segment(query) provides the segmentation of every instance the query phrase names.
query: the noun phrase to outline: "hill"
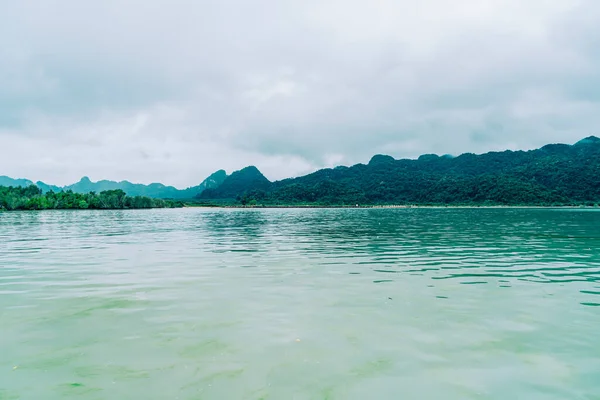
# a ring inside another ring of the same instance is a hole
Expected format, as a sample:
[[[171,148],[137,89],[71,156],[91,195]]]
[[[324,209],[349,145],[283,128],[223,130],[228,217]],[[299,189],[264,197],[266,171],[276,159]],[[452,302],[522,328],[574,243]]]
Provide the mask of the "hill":
[[[256,185],[251,185],[247,178],[242,185],[224,182],[220,188],[203,192],[199,197],[206,200],[235,199],[262,204],[366,205],[387,204],[429,204],[452,205],[465,204],[542,205],[595,204],[600,203],[600,139],[591,135],[573,145],[559,144],[550,144],[536,150],[492,152],[479,155],[468,153],[455,157],[449,156],[425,155],[418,158],[397,160],[389,156],[375,155],[367,165],[360,164],[347,168],[324,169],[305,176],[274,182],[259,179]],[[253,175],[262,174],[256,170]]]
[[[29,180],[25,179],[14,179],[7,176],[0,176],[0,186],[9,187],[9,186],[18,187],[27,187],[34,184],[33,183],[33,182]]]
[[[63,191],[62,190],[62,188],[58,186],[50,185],[40,181],[37,181],[34,185],[41,189],[43,193],[46,193],[50,191],[57,192]],[[16,186],[25,186],[23,185],[13,185]]]
[[[219,185],[213,188],[209,188],[200,193],[196,198],[225,199],[235,199],[249,191],[266,190],[271,187],[271,183],[255,166],[250,166],[234,172],[229,176]]]
[[[126,181],[119,182],[107,180],[102,180],[97,182],[93,182],[87,177],[83,177],[79,182],[62,187],[47,184],[40,181],[36,182],[35,186],[41,189],[43,193],[50,192],[71,191],[75,193],[84,194],[92,192],[98,193],[109,190],[122,190],[129,196],[141,196],[154,198],[173,199],[189,199],[193,198],[206,189],[218,187],[227,177],[225,170],[219,170],[208,177],[199,185],[182,190],[180,190],[172,186],[166,186],[160,183],[153,183],[148,185],[136,184]],[[32,181],[25,179],[14,179],[4,176],[0,176],[0,186],[27,187],[34,184]]]

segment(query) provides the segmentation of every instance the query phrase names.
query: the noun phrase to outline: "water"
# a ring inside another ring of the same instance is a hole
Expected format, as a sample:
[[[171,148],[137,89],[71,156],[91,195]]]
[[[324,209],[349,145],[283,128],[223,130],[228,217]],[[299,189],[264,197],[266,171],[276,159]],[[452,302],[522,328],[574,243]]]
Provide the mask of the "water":
[[[496,209],[293,210],[180,210],[19,212],[0,214],[0,399],[570,399],[600,399],[600,212],[578,210]]]

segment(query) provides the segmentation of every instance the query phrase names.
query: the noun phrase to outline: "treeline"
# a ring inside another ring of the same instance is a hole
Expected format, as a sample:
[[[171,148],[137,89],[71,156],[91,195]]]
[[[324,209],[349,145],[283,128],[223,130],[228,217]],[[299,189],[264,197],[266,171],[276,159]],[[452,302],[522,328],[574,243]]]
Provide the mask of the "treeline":
[[[59,209],[138,209],[161,208],[171,208],[182,207],[183,203],[176,201],[164,200],[138,196],[127,196],[123,190],[109,190],[98,193],[92,192],[85,194],[75,193],[71,191],[55,192],[51,191],[44,194],[41,189],[34,185],[26,187],[10,187],[0,186],[0,210],[36,210]]]
[[[311,205],[330,206],[375,205],[423,205],[427,206],[448,205],[473,205],[490,206],[497,205],[566,206],[600,206],[600,194],[584,197],[560,190],[547,188],[524,179],[490,175],[472,178],[459,177],[449,178],[437,178],[433,177],[414,182],[409,178],[404,180],[404,188],[382,187],[368,191],[346,184],[333,181],[318,182],[312,185],[295,184],[270,191],[252,190],[236,197],[235,203],[246,206]]]
[[[457,157],[425,155],[416,160],[396,160],[388,156],[376,156],[367,164],[321,170],[305,176],[270,183],[246,184],[238,178],[236,182],[229,182],[229,178],[218,188],[200,194],[200,200],[225,201],[229,199],[241,205],[333,205],[340,206],[357,205],[489,205],[592,206],[600,204],[600,139],[591,136],[573,145],[548,145],[536,150],[495,152],[478,155],[468,153]]]

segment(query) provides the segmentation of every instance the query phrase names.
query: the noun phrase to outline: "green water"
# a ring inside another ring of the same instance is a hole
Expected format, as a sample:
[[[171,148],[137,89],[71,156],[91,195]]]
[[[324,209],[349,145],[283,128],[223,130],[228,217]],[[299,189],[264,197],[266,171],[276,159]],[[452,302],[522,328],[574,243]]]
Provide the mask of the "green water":
[[[63,211],[0,213],[0,399],[522,399],[600,399],[600,233],[600,212],[580,210],[498,209],[291,210],[219,210],[183,209],[132,211]]]

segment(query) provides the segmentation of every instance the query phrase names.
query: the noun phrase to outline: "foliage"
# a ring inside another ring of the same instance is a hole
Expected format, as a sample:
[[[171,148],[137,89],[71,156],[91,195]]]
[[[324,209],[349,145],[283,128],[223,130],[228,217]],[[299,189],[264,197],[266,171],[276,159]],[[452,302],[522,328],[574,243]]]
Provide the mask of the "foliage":
[[[548,145],[536,150],[494,152],[478,155],[468,153],[457,157],[430,155],[425,155],[416,160],[396,160],[389,156],[376,155],[367,165],[359,164],[355,166],[321,170],[305,176],[257,186],[245,184],[231,185],[227,178],[221,187],[205,191],[200,197],[205,200],[216,199],[235,199],[241,205],[379,205],[383,204],[414,205],[587,205],[600,203],[600,139],[590,136],[574,145]]]
[[[52,191],[43,194],[41,189],[34,185],[24,187],[11,187],[0,186],[0,210],[34,210],[57,209],[130,209],[153,208],[171,208],[184,206],[181,202],[170,201],[138,196],[133,197],[127,196],[123,190],[111,190],[103,191],[98,194],[92,192],[85,194],[75,193],[71,191],[58,192],[56,193]]]

